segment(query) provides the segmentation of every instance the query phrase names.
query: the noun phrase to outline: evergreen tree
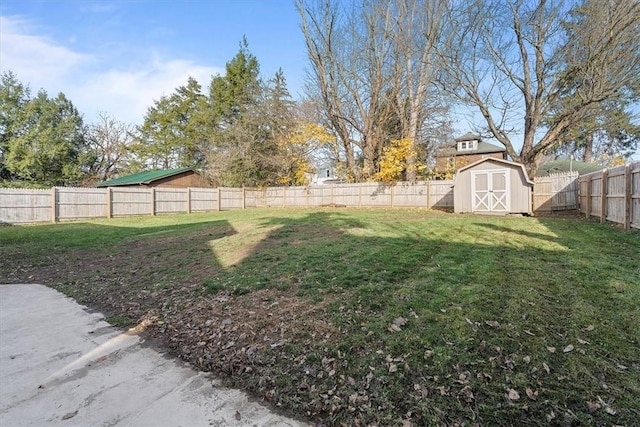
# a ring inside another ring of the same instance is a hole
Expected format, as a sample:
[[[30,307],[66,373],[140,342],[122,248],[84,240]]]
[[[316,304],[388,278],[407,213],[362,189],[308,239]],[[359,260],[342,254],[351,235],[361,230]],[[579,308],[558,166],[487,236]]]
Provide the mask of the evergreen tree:
[[[2,118],[0,124],[0,152],[3,178],[18,179],[30,184],[47,185],[64,185],[78,182],[82,176],[85,148],[84,127],[82,117],[72,103],[62,92],[56,98],[49,98],[44,90],[40,91],[35,98],[30,99],[28,89],[23,86],[11,72],[3,75],[0,87],[0,109]]]
[[[203,123],[204,97],[201,92],[201,85],[194,79],[189,77],[187,85],[178,87],[170,96],[163,96],[150,107],[145,116],[143,124],[139,127],[136,143],[132,145],[132,149],[144,167],[158,168],[195,167],[201,166],[204,160],[204,156],[202,152],[202,141],[204,137]]]

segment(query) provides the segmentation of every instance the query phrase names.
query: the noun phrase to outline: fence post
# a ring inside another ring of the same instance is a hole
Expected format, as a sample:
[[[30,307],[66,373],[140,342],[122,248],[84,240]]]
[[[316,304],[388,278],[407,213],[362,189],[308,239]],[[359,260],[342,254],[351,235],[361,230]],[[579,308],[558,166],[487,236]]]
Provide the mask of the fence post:
[[[330,199],[330,204],[333,205],[334,203],[334,192],[335,184],[331,184]]]
[[[592,175],[586,175],[585,180],[586,180],[586,184],[585,205],[586,203],[585,211],[585,215],[587,219],[589,219],[591,214],[591,207],[592,203],[591,196],[591,189]]]
[[[186,192],[186,211],[188,214],[191,213],[191,188],[189,187],[187,187]]]
[[[286,207],[286,191],[287,187],[284,186],[282,187],[283,191],[283,207]]]
[[[221,192],[220,187],[217,187],[217,211],[220,211],[221,209]]]
[[[392,184],[391,187],[391,200],[390,207],[393,208],[394,206],[394,202],[395,188],[395,184]]]
[[[309,205],[310,191],[311,191],[310,186],[311,185],[308,185],[306,186],[305,199],[306,206],[308,209]]]
[[[632,202],[632,177],[631,164],[627,164],[625,170],[625,213],[624,226],[627,231],[631,228]]]
[[[244,185],[242,187],[242,201],[241,206],[242,210],[245,210],[246,208],[246,193]]]
[[[602,181],[601,184],[601,212],[600,223],[604,223],[606,219],[607,204],[608,171],[608,169],[603,169],[601,176]]]
[[[362,183],[358,183],[358,207],[362,208]]]
[[[427,187],[426,196],[427,203],[426,206],[429,210],[431,207],[430,200],[431,192],[431,188],[432,180],[429,180],[425,182]]]
[[[112,218],[112,211],[113,213],[112,206],[113,201],[112,194],[112,188],[107,186],[106,191],[105,199],[106,201],[106,209],[105,207],[106,217],[108,219]]]
[[[58,218],[58,192],[56,187],[52,187],[51,192],[51,210],[52,208],[51,217],[51,222],[57,222]]]
[[[151,216],[156,215],[156,193],[155,188],[151,188],[151,200],[152,198],[151,205]]]

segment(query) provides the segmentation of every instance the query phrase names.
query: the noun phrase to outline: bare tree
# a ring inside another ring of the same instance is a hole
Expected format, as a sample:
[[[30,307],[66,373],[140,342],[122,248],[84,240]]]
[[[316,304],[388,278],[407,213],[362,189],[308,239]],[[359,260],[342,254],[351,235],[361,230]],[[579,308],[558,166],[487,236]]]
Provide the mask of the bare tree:
[[[335,0],[297,0],[297,6],[302,18],[302,29],[307,45],[311,66],[308,96],[319,101],[327,124],[335,133],[341,143],[351,177],[357,180],[370,178],[379,169],[379,161],[384,147],[390,145],[393,139],[407,139],[412,147],[411,152],[418,153],[417,147],[425,143],[425,123],[446,111],[433,83],[441,64],[436,53],[443,31],[443,19],[450,0],[364,0],[360,2],[346,3]],[[406,178],[413,181],[416,177],[416,156],[412,155],[407,159]],[[362,156],[362,168],[356,162],[358,156]]]
[[[301,26],[306,42],[312,69],[309,76],[309,96],[318,99],[328,126],[334,131],[343,148],[347,170],[351,179],[358,180],[367,179],[375,173],[378,159],[384,145],[384,124],[392,114],[394,108],[395,90],[391,69],[392,49],[391,43],[395,22],[390,2],[380,0],[364,0],[361,6],[353,4],[351,9],[341,9],[339,0],[308,1],[298,0],[296,4],[302,20]],[[363,160],[362,168],[358,167],[356,159],[359,154]]]
[[[447,32],[449,38],[440,55],[449,65],[443,75],[442,86],[462,101],[476,107],[483,116],[488,132],[505,146],[510,157],[525,164],[529,174],[533,174],[545,153],[563,143],[561,136],[565,131],[584,120],[597,105],[615,96],[638,80],[638,56],[640,3],[635,0],[613,0],[605,2],[591,2],[595,7],[590,13],[595,13],[599,7],[610,17],[597,25],[598,19],[587,19],[582,22],[584,34],[593,33],[592,39],[583,38],[580,46],[573,37],[569,40],[563,18],[569,16],[570,5],[560,0],[475,0],[449,13]],[[513,142],[516,135],[522,135],[522,148],[517,152]],[[573,99],[558,109],[564,99]],[[615,47],[626,46],[624,50]]]
[[[413,146],[412,153],[418,153],[418,147],[427,139],[423,134],[426,119],[433,123],[436,116],[446,115],[446,108],[441,95],[437,93],[433,84],[441,65],[436,54],[442,40],[444,25],[444,17],[449,6],[449,0],[399,0],[395,2],[396,26],[393,41],[395,67],[394,72],[396,93],[396,106],[400,120],[401,137],[410,140]],[[410,156],[407,162],[406,179],[413,182],[416,177],[416,156]]]
[[[98,122],[87,127],[88,156],[89,156],[88,162],[89,168],[87,172],[88,180],[92,182],[97,182],[115,178],[120,173],[127,168],[130,159],[129,152],[129,147],[133,141],[134,126],[123,123],[103,112],[99,114]]]

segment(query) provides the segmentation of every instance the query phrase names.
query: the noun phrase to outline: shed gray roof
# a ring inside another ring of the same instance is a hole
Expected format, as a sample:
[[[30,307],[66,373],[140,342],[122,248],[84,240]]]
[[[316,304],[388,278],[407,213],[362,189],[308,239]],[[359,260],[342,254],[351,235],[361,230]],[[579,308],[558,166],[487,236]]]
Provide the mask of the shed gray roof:
[[[498,163],[511,166],[516,167],[521,169],[525,178],[526,182],[531,185],[534,185],[534,182],[530,180],[527,173],[524,165],[523,164],[507,160],[495,158],[485,158],[460,168],[457,172],[457,174],[465,170],[470,169],[474,167],[479,164],[486,162]]]

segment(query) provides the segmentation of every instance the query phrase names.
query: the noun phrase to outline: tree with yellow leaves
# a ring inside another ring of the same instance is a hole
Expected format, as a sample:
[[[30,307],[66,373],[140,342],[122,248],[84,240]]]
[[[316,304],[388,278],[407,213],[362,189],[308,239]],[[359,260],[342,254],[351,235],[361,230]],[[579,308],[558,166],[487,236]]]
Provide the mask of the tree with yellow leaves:
[[[425,167],[424,165],[417,163],[410,164],[408,160],[417,158],[417,153],[414,148],[413,140],[409,138],[392,140],[390,145],[384,148],[382,157],[379,163],[380,169],[373,177],[375,181],[384,182],[395,182],[406,178],[407,175],[414,176],[419,172],[424,171]]]
[[[277,182],[282,185],[307,185],[309,182],[308,175],[313,172],[313,167],[311,163],[311,157],[314,152],[325,146],[336,143],[336,138],[324,127],[315,123],[302,121],[298,121],[295,127],[278,142],[279,147],[283,155],[283,162]]]

